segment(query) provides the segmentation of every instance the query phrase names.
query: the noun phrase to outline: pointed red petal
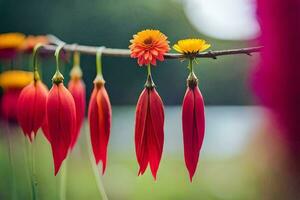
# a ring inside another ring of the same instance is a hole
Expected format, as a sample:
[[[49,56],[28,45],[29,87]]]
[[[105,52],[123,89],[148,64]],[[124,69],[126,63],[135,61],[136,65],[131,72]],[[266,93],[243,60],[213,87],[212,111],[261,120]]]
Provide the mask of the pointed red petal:
[[[150,90],[150,102],[149,109],[150,113],[149,117],[150,121],[149,124],[151,128],[149,130],[148,135],[148,151],[150,152],[149,157],[150,168],[154,178],[156,179],[156,176],[159,165],[161,158],[163,149],[164,137],[164,114],[163,103],[160,97],[154,88],[153,90]]]
[[[144,89],[141,94],[138,100],[136,109],[135,126],[135,147],[136,155],[140,168],[138,174],[138,175],[143,174],[147,167],[148,161],[148,156],[146,138],[145,132],[146,126],[146,118],[148,110],[149,98],[148,90]]]
[[[95,87],[93,90],[90,100],[89,104],[88,115],[89,124],[90,128],[90,132],[91,142],[95,159],[97,165],[100,159],[98,153],[94,147],[99,145],[98,144],[97,136],[99,132],[99,128],[98,123],[99,119],[98,112],[98,108],[96,99],[98,91],[99,90]]]
[[[31,140],[32,127],[33,121],[33,114],[35,93],[35,89],[34,84],[30,84],[24,88],[23,89],[18,99],[17,108],[17,114],[18,122],[22,129],[26,137],[27,136]]]
[[[81,80],[70,80],[69,84],[68,85],[68,89],[72,95],[74,99],[76,108],[76,129],[72,137],[70,148],[72,149],[76,143],[77,140],[84,120],[85,110],[85,104],[86,104],[85,100],[85,96],[86,92],[85,89],[85,85],[83,81]]]
[[[69,91],[66,89],[62,83],[58,85],[54,84],[52,88],[49,93],[47,101],[47,115],[49,131],[50,139],[51,143],[55,169],[55,175],[57,174],[63,161],[66,157],[70,146],[71,140],[72,135],[75,129],[76,123],[76,114],[75,103],[73,98]]]
[[[204,136],[205,123],[204,118],[204,104],[202,96],[198,87],[193,88],[195,89],[188,88],[185,95],[183,103],[182,118],[183,135],[185,163],[190,175],[190,180],[191,182],[196,170],[197,165],[199,157],[199,153],[201,148]]]

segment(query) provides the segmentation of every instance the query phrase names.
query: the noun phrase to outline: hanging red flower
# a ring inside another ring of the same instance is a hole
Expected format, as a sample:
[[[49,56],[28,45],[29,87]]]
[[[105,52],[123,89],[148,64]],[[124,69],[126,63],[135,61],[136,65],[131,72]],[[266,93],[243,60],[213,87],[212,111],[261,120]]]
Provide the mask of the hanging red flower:
[[[71,143],[70,147],[73,148],[76,143],[84,120],[85,112],[85,107],[86,103],[85,96],[86,94],[85,85],[82,79],[81,80],[82,74],[82,72],[79,65],[79,54],[75,52],[74,57],[74,65],[70,73],[71,79],[68,85],[68,89],[74,98],[76,110],[76,128],[72,137]]]
[[[102,160],[102,174],[104,174],[106,168],[107,154],[107,148],[109,140],[110,135],[111,123],[111,118],[112,114],[110,101],[108,95],[104,86],[104,82],[100,79],[96,79],[94,82],[94,87],[89,104],[88,116],[90,127],[91,141],[95,160],[97,164]]]
[[[164,122],[164,114],[163,103],[160,97],[154,87],[146,87],[142,92],[138,100],[136,109],[135,128],[135,142],[136,154],[138,162],[140,167],[138,175],[142,175],[145,171],[149,163],[153,177],[156,179],[157,172],[161,158],[163,149],[164,139],[164,128],[163,130]]]
[[[59,46],[55,52],[57,64],[57,69],[55,74],[52,80],[53,81],[53,85],[48,95],[47,102],[47,116],[48,128],[50,140],[54,162],[55,172],[55,176],[59,170],[62,163],[66,157],[70,148],[71,140],[73,135],[76,128],[76,112],[75,103],[73,97],[63,84],[63,77],[59,70],[58,59],[59,61],[59,52],[63,46]]]
[[[186,166],[189,172],[190,178],[191,182],[196,170],[199,157],[200,149],[201,149],[204,137],[205,126],[204,103],[203,98],[199,89],[197,85],[189,85],[186,91],[183,102],[182,109],[182,123],[183,133],[184,151],[184,155]]]
[[[164,114],[163,103],[155,88],[155,86],[152,80],[151,71],[151,64],[156,66],[156,59],[163,61],[164,59],[164,54],[170,50],[166,36],[158,30],[145,30],[135,34],[130,42],[133,43],[129,46],[132,58],[137,58],[139,66],[147,65],[148,74],[145,88],[139,97],[136,109],[135,128],[135,146],[136,154],[140,169],[139,170],[138,175],[142,175],[145,171],[149,163],[154,180],[156,177],[163,150],[164,136],[164,132],[163,128],[164,124]]]
[[[207,44],[205,40],[199,39],[185,39],[180,41],[172,47],[177,51],[183,54],[187,54],[190,58],[189,63],[189,67],[190,72],[189,76],[187,80],[187,89],[183,100],[182,111],[182,123],[183,135],[184,153],[185,163],[188,170],[191,182],[195,173],[197,166],[199,158],[199,154],[201,149],[204,137],[205,127],[205,122],[204,101],[201,93],[198,86],[198,80],[193,70],[193,63],[194,59],[193,56],[200,52],[205,50],[210,47],[210,44]]]
[[[21,93],[19,97],[17,106],[18,114],[18,121],[25,135],[26,136],[32,141],[36,134],[38,129],[41,127],[45,120],[46,112],[46,101],[48,93],[48,90],[46,86],[39,80],[37,80],[24,88]]]
[[[105,83],[102,73],[102,66],[101,62],[102,50],[104,48],[98,48],[96,55],[96,63],[97,75],[94,81],[94,88],[90,100],[89,104],[88,117],[90,127],[90,131],[92,147],[96,163],[97,164],[102,160],[102,174],[104,174],[106,168],[107,156],[107,150],[110,134],[112,115],[111,106],[109,98],[104,85]]]
[[[63,83],[54,83],[48,95],[47,102],[47,113],[48,127],[51,145],[53,154],[55,169],[55,175],[56,175],[63,161],[66,157],[71,143],[71,138],[74,133],[76,125],[76,116],[75,103],[73,98],[69,91],[64,87]]]

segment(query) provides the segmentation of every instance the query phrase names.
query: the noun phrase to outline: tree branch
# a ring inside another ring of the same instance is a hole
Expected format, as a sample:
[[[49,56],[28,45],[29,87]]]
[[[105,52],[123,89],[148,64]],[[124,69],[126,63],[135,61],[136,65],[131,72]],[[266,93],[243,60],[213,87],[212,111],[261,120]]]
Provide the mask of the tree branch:
[[[68,52],[72,52],[76,51],[84,54],[95,55],[96,55],[97,49],[100,47],[72,44],[66,44],[55,36],[53,35],[48,35],[48,37],[52,45],[43,45],[42,50],[44,51],[51,52],[55,52],[57,45],[64,44],[63,50],[67,51]],[[202,58],[208,58],[217,59],[218,56],[231,55],[240,54],[244,54],[250,56],[253,54],[251,53],[259,52],[262,50],[263,46],[259,46],[257,47],[251,47],[238,49],[234,49],[220,50],[203,52],[193,55],[193,57]],[[130,57],[130,50],[126,49],[106,48],[105,47],[102,51],[102,55],[108,56],[119,57]],[[189,57],[189,55],[174,53],[166,53],[164,57],[164,58],[169,59],[181,59]]]

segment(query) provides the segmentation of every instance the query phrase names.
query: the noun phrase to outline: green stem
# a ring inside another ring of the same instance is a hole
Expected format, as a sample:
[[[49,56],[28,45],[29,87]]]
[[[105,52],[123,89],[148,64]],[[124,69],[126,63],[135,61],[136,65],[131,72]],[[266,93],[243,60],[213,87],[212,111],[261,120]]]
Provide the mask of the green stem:
[[[94,158],[92,153],[92,149],[90,140],[89,133],[88,131],[84,131],[86,132],[86,141],[88,149],[89,157],[90,161],[94,174],[94,176],[96,180],[99,192],[102,198],[102,200],[108,200],[108,198],[106,194],[104,186],[101,178],[100,173]]]
[[[38,183],[36,178],[36,174],[35,159],[36,159],[35,156],[35,141],[33,141],[31,145],[31,159],[32,157],[31,162],[32,176],[32,180],[33,190],[34,198],[32,199],[38,199]]]
[[[75,53],[74,51],[73,60],[73,66],[79,66],[80,64],[80,53],[76,51]]]
[[[193,59],[195,58],[191,58],[189,59],[189,63],[188,67],[191,73],[193,73],[194,72],[193,67]]]
[[[148,76],[151,76],[151,64],[148,64],[147,67],[147,72]]]
[[[33,58],[33,64],[34,80],[35,82],[39,80],[40,80],[40,78],[38,70],[38,51],[42,46],[42,44],[38,43],[34,48],[32,56]]]
[[[60,45],[59,45],[55,51],[56,67],[56,71],[52,79],[52,82],[58,85],[59,84],[63,82],[64,78],[60,71],[59,72],[60,64],[59,60],[60,58],[60,52],[62,49],[64,45],[64,43]]]
[[[16,179],[14,166],[13,157],[13,153],[12,153],[13,151],[11,139],[10,140],[11,135],[9,134],[7,135],[8,145],[8,153],[10,166],[11,178],[12,176],[11,183],[11,196],[12,194],[11,198],[14,200],[17,199],[16,181]],[[9,131],[6,132],[9,133]]]
[[[26,142],[26,151],[28,156],[27,157],[28,159],[27,164],[29,169],[30,179],[31,184],[32,198],[33,200],[37,200],[38,198],[38,183],[36,178],[35,161],[35,145],[34,140],[31,144],[27,139]]]
[[[67,177],[67,167],[68,159],[66,159],[62,167],[60,174],[60,198],[61,200],[65,200],[66,198],[66,189],[67,183],[66,185]]]
[[[99,76],[103,77],[102,72],[102,51],[104,48],[105,47],[100,47],[97,49],[96,56],[96,69],[97,75],[101,75]]]

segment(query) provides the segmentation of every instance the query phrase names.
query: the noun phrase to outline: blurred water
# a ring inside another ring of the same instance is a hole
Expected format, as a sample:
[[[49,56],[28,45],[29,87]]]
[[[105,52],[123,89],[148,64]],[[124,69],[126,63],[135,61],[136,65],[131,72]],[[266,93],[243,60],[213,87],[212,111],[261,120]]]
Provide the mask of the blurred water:
[[[262,118],[262,110],[260,107],[250,106],[206,106],[206,130],[202,153],[203,156],[208,156],[227,157],[234,156],[242,152],[243,148],[256,131]],[[114,152],[117,151],[134,151],[134,124],[135,106],[113,106],[113,121],[110,145],[110,150]],[[181,106],[165,106],[165,134],[164,153],[183,153],[181,117]]]

